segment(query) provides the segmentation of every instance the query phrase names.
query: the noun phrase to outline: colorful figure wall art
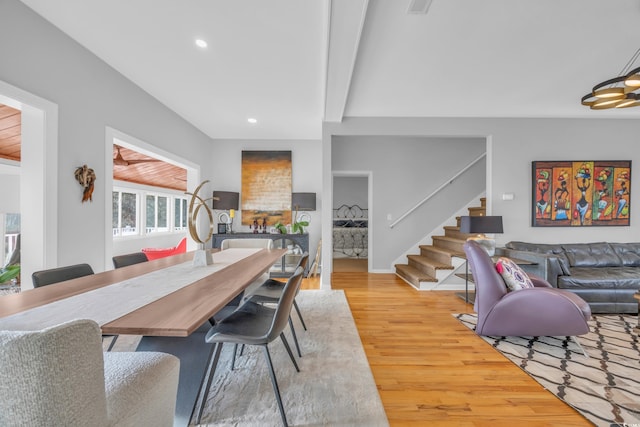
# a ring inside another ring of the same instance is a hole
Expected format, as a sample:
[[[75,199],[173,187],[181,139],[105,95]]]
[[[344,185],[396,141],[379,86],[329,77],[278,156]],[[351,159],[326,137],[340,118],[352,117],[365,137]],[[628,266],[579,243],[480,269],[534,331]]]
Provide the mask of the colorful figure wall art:
[[[535,161],[532,165],[533,189],[533,203],[532,226],[628,226],[630,214],[630,189],[631,161]]]

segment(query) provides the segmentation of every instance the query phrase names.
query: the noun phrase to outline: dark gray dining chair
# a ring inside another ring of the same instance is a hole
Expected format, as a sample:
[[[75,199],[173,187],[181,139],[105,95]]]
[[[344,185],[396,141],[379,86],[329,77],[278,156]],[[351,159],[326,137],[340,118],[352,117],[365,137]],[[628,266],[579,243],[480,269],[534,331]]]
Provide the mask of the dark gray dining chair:
[[[120,255],[112,257],[113,264],[116,269],[136,264],[142,263],[148,261],[146,254],[142,252],[136,252],[128,254]]]
[[[230,238],[222,241],[221,250],[236,248],[256,248],[273,249],[273,240],[269,239],[251,238],[244,239],[240,238],[236,239]],[[209,320],[212,326],[216,324],[236,310],[244,301],[248,299],[246,289],[243,293],[237,296],[224,307],[213,315]],[[269,274],[265,273],[258,279],[255,282],[248,286],[248,289],[254,288],[258,286],[268,278]],[[234,364],[237,347],[235,346],[234,353]]]
[[[298,373],[299,369],[283,331],[287,324],[294,300],[302,281],[303,268],[298,267],[295,272],[288,280],[284,287],[282,295],[275,309],[271,308],[249,301],[242,305],[230,315],[222,320],[210,329],[205,338],[206,342],[216,344],[209,374],[196,420],[196,424],[200,423],[202,413],[215,372],[222,348],[224,343],[262,346],[264,352],[278,406],[284,427],[288,425],[268,346],[271,342],[280,337]]]
[[[48,285],[94,274],[93,270],[89,264],[83,263],[84,264],[79,264],[44,270],[38,271],[32,273],[32,280],[34,288]]]
[[[73,265],[38,271],[32,273],[32,281],[35,289],[36,288],[49,285],[94,274],[92,267],[89,264],[83,263]],[[111,351],[117,339],[118,335],[103,335],[103,339],[105,337],[111,338],[107,351]]]
[[[247,299],[252,302],[261,304],[268,303],[277,303],[282,295],[286,283],[284,282],[273,279],[268,279],[259,287],[250,294]],[[304,272],[308,263],[309,256],[309,252],[303,252],[296,268],[302,267],[303,271]],[[301,351],[293,323],[290,316],[289,318],[289,322],[297,351],[299,356],[302,357]],[[298,305],[294,297],[293,305],[305,331],[307,330],[307,328]]]

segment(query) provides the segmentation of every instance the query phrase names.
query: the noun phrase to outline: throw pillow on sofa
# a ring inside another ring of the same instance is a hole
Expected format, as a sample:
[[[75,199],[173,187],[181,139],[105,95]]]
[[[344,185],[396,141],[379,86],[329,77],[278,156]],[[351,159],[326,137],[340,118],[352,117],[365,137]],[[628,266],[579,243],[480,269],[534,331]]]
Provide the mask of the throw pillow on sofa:
[[[503,279],[507,287],[511,291],[515,291],[527,288],[533,288],[534,286],[527,274],[514,262],[508,258],[501,257],[497,260],[495,265],[496,269]]]

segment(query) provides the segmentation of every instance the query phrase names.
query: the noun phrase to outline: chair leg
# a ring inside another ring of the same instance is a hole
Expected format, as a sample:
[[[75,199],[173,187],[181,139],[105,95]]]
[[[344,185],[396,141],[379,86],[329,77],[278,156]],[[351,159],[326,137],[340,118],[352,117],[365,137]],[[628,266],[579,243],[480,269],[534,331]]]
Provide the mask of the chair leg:
[[[307,328],[302,316],[299,308],[295,299],[294,298],[293,304],[300,320],[302,324],[305,331],[307,330]]]
[[[295,367],[297,372],[300,372],[299,368],[295,359],[292,352],[284,333],[281,333],[280,336],[281,340],[282,340],[286,350],[288,352],[289,356],[293,363]]]
[[[118,337],[118,335],[112,335],[114,336],[109,336],[111,337],[111,341],[107,349],[107,352],[112,351],[113,348],[116,341]]]
[[[206,384],[203,391],[201,389],[202,398],[200,404],[195,422],[195,424],[200,424],[201,419],[208,395],[214,376],[219,359],[223,344],[222,342],[218,342],[216,346],[212,360],[208,370],[209,371]]]
[[[231,368],[232,372],[235,368],[236,355],[237,353],[238,348],[238,344],[236,343],[234,346],[232,358]]]
[[[297,350],[299,357],[302,357],[301,352],[298,341],[294,326],[292,320],[290,316],[289,315],[289,319],[288,319],[294,341],[295,346]]]
[[[283,424],[286,427],[288,427],[288,425],[282,402],[280,393],[276,378],[274,369],[273,367],[271,357],[267,345],[264,345],[263,347],[269,370],[275,395],[276,395],[277,403],[280,411]],[[284,339],[283,335],[280,336],[285,340]],[[288,343],[286,346],[288,347]]]

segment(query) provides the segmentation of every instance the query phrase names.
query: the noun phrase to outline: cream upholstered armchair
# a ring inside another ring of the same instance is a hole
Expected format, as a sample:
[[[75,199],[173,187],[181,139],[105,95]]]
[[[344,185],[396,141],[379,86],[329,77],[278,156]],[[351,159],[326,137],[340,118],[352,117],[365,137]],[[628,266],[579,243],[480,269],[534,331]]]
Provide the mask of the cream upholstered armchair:
[[[179,360],[171,355],[154,352],[119,352],[103,353],[100,328],[93,320],[76,320],[39,331],[0,331],[0,425],[5,426],[135,426],[173,426],[179,369]]]

